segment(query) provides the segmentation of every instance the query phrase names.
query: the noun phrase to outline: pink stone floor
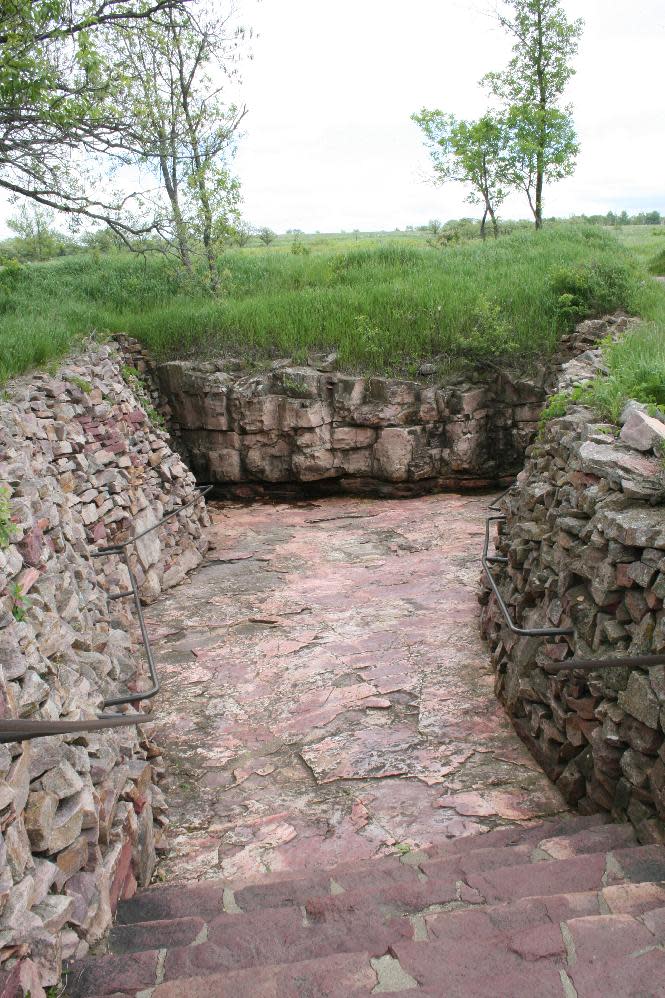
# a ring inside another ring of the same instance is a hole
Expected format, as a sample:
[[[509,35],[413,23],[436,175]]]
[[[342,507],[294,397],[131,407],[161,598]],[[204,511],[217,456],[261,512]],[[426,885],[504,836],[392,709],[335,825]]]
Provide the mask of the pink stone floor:
[[[310,869],[407,849],[508,823],[525,822],[567,809],[562,799],[523,746],[495,698],[487,653],[478,636],[476,590],[487,496],[438,495],[399,501],[338,498],[292,504],[212,505],[214,546],[206,564],[187,582],[149,608],[147,618],[165,688],[155,704],[155,738],[164,749],[167,776],[163,785],[170,807],[169,850],[159,863],[158,877],[175,883],[213,877],[242,879],[289,870]]]

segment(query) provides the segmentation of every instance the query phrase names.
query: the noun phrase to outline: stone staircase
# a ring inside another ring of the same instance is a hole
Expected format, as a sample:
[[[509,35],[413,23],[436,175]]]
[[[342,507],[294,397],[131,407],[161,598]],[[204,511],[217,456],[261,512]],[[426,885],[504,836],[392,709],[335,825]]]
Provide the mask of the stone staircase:
[[[447,998],[576,998],[665,996],[665,847],[637,844],[631,825],[604,824],[602,816],[569,816],[532,827],[512,827],[446,842],[420,852],[338,866],[330,870],[267,876],[259,881],[237,885],[211,880],[187,886],[164,886],[147,889],[120,905],[106,955],[88,958],[69,967],[66,993],[72,998],[123,996],[153,998],[349,998],[386,993]]]

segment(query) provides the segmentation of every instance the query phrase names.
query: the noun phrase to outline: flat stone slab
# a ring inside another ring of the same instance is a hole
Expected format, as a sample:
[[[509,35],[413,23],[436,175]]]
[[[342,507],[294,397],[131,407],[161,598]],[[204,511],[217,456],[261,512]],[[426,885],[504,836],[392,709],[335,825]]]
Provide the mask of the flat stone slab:
[[[159,864],[158,877],[176,883],[224,876],[235,880],[291,871],[312,871],[341,862],[423,847],[450,838],[507,824],[529,822],[567,809],[563,800],[520,741],[495,697],[488,654],[479,637],[476,589],[488,497],[447,494],[396,501],[341,498],[291,504],[211,504],[213,546],[207,562],[192,578],[148,608],[146,615],[164,685],[155,707],[155,739],[163,747],[167,776],[162,785],[170,807],[169,850]]]

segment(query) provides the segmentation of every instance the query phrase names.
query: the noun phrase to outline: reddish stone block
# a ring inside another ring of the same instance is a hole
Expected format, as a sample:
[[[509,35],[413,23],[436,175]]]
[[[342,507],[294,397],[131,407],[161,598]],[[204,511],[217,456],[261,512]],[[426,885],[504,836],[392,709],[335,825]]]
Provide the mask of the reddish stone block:
[[[130,900],[119,905],[116,916],[117,924],[134,924],[138,922],[177,918],[191,916],[192,912],[205,919],[215,918],[223,912],[223,885],[213,881],[185,887],[149,888]]]
[[[175,919],[140,923],[136,925],[116,925],[111,930],[109,941],[113,953],[118,954],[187,946],[195,941],[206,925],[205,921],[197,916]]]
[[[132,854],[132,843],[128,838],[123,844],[112,882],[110,888],[110,901],[112,913],[116,910],[119,900],[122,895],[126,880],[131,868]]]
[[[516,953],[526,961],[533,962],[546,958],[565,957],[565,947],[559,924],[543,924],[515,934],[510,939],[508,943],[510,950]]]
[[[184,993],[190,998],[287,998],[310,995],[325,998],[349,998],[354,994],[370,994],[377,982],[377,975],[371,966],[369,954],[355,952],[287,965],[274,965],[214,975],[207,977],[190,977],[185,982],[178,980],[161,984],[152,992],[151,998],[183,998]]]
[[[546,852],[554,859],[565,859],[575,856],[602,852],[617,848],[622,848],[635,843],[635,832],[630,824],[609,824],[593,829],[589,829],[570,836],[561,836],[543,840],[537,845],[540,849]]]
[[[604,996],[619,998],[665,998],[665,951],[652,949],[648,952],[622,959],[596,960],[590,962],[579,960],[568,972],[578,995],[584,998],[594,998]]]
[[[449,876],[457,880],[465,879],[469,873],[482,872],[510,866],[522,865],[531,861],[532,846],[528,844],[509,847],[482,849],[478,849],[468,855],[447,860],[430,860],[420,864],[420,868],[426,875],[440,880]]]
[[[69,998],[85,998],[90,995],[103,995],[118,991],[131,993],[154,986],[156,981],[158,955],[156,951],[148,951],[123,955],[110,955],[86,959],[74,964],[71,968],[67,978],[67,989]]]
[[[613,862],[609,868],[606,880],[608,885],[624,882],[640,883],[665,881],[665,850],[659,845],[649,845],[627,849],[617,850],[612,853]],[[616,872],[616,866],[619,867],[620,872]]]
[[[601,892],[604,901],[612,914],[627,914],[638,916],[651,909],[665,905],[665,885],[647,882],[638,884],[621,884],[605,887]]]
[[[566,925],[575,948],[576,960],[583,962],[596,962],[602,964],[622,956],[628,957],[631,953],[654,944],[654,937],[644,925],[631,915],[625,914],[613,914],[591,916],[569,920]]]
[[[596,890],[601,887],[605,866],[605,854],[576,857],[560,861],[546,862],[509,868],[482,875],[473,873],[468,879],[469,884],[479,890],[489,902],[495,902],[523,897],[528,897]]]

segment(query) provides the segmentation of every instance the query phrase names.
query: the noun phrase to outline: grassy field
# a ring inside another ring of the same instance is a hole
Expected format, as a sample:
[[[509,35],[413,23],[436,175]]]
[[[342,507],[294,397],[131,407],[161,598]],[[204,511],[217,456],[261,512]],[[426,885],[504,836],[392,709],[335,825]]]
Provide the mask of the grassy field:
[[[518,231],[497,241],[461,243],[442,250],[425,246],[423,233],[317,236],[302,240],[312,253],[291,253],[292,236],[270,247],[228,251],[219,261],[224,293],[215,299],[162,258],[125,255],[77,256],[0,272],[0,380],[33,367],[52,364],[86,335],[125,331],[141,339],[158,357],[240,355],[258,362],[286,355],[303,362],[311,351],[339,350],[341,367],[355,371],[414,374],[421,362],[434,360],[443,372],[469,362],[503,363],[523,368],[540,362],[555,349],[559,335],[577,319],[621,307],[652,320],[665,315],[665,290],[649,277],[645,265],[665,242],[651,231],[634,234],[566,224],[548,227],[542,232]]]

